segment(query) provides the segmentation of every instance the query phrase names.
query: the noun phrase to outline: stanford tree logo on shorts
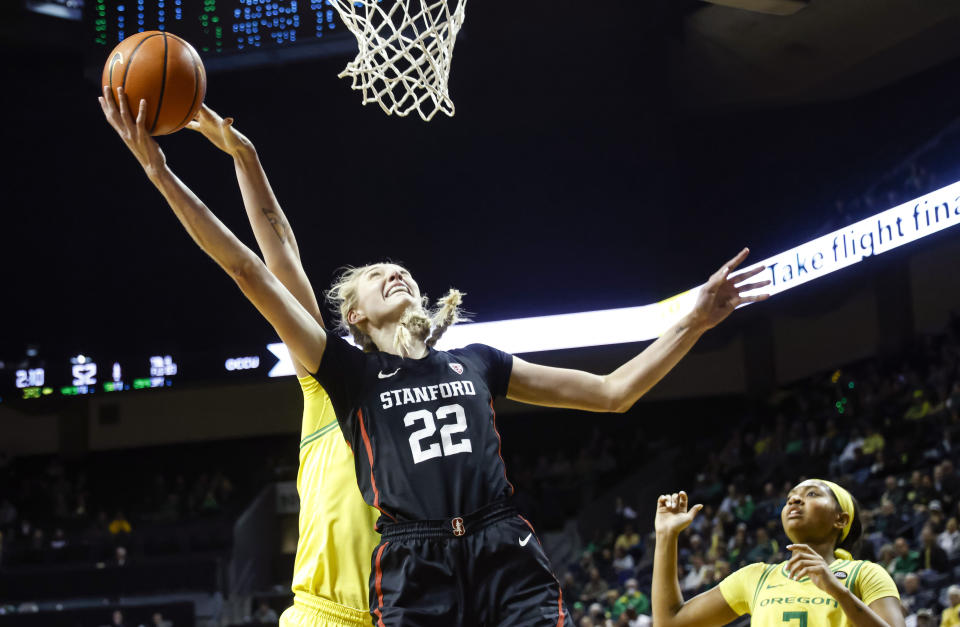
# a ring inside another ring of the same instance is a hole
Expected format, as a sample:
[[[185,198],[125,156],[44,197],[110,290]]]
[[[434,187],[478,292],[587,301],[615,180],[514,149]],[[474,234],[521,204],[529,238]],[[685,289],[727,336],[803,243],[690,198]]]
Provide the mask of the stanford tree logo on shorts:
[[[449,363],[450,368],[459,375],[463,374],[464,369],[462,365],[458,363]]]
[[[459,537],[465,535],[465,528],[463,524],[463,518],[457,517],[453,518],[451,522],[454,535]]]

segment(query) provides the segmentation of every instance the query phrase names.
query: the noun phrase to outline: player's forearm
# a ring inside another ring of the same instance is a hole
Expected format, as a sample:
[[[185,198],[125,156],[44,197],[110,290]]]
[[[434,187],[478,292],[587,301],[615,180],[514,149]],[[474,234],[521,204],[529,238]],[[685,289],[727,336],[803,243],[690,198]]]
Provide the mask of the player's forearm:
[[[234,156],[235,169],[245,208],[256,239],[268,267],[278,267],[284,264],[299,264],[299,252],[290,225],[281,209],[254,147],[252,143]]]
[[[651,603],[653,624],[659,627],[669,627],[674,624],[674,620],[684,603],[679,583],[677,563],[678,555],[676,534],[666,533],[656,533],[651,596]]]
[[[308,311],[322,324],[318,302],[301,263],[298,247],[292,230],[275,196],[255,149],[250,145],[234,156],[236,173],[248,218],[267,267]]]
[[[164,197],[192,239],[219,265],[232,277],[236,277],[243,267],[256,257],[206,206],[167,166],[156,172],[148,172],[148,176]]]
[[[875,612],[860,599],[845,587],[842,587],[838,593],[832,595],[836,599],[851,625],[858,627],[891,627],[891,624]]]
[[[619,411],[626,411],[663,378],[690,350],[707,329],[696,324],[690,316],[686,316],[671,327],[641,353],[606,377],[605,384]]]

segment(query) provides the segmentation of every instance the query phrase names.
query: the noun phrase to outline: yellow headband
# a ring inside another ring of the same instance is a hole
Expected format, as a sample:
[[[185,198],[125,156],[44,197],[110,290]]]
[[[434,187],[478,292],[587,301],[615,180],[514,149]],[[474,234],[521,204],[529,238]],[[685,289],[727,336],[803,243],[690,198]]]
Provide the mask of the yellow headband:
[[[843,512],[848,513],[848,520],[840,536],[840,542],[844,541],[848,535],[852,526],[854,518],[854,510],[853,497],[846,489],[835,483],[827,480],[819,479],[813,479],[828,486],[831,490],[839,504]],[[834,554],[844,559],[852,559],[847,551],[840,549],[836,549]]]

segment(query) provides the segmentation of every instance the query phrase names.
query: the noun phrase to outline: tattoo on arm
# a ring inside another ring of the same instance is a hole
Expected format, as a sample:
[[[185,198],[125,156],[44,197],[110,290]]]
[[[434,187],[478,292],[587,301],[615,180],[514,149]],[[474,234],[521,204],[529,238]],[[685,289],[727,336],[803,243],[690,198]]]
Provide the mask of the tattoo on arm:
[[[261,210],[277,235],[282,244],[287,242],[287,232],[289,231],[289,227],[280,215],[269,209],[264,207]]]

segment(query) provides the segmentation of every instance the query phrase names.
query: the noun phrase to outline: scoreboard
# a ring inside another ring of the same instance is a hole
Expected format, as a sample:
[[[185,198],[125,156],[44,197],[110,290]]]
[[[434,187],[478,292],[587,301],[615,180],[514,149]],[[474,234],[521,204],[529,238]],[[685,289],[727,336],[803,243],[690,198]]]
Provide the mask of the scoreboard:
[[[110,50],[127,36],[149,30],[169,31],[189,41],[201,55],[208,69],[228,68],[307,56],[347,55],[356,50],[356,40],[342,24],[330,0],[85,0],[84,14],[88,64],[95,66],[102,64]]]
[[[21,361],[0,361],[0,403],[39,399],[111,394],[121,392],[257,380],[293,374],[293,363],[283,343],[274,343],[259,349],[249,347],[238,351],[218,350],[210,352],[194,351],[160,351],[126,357],[109,353],[78,353],[68,356],[46,356],[31,348]]]

